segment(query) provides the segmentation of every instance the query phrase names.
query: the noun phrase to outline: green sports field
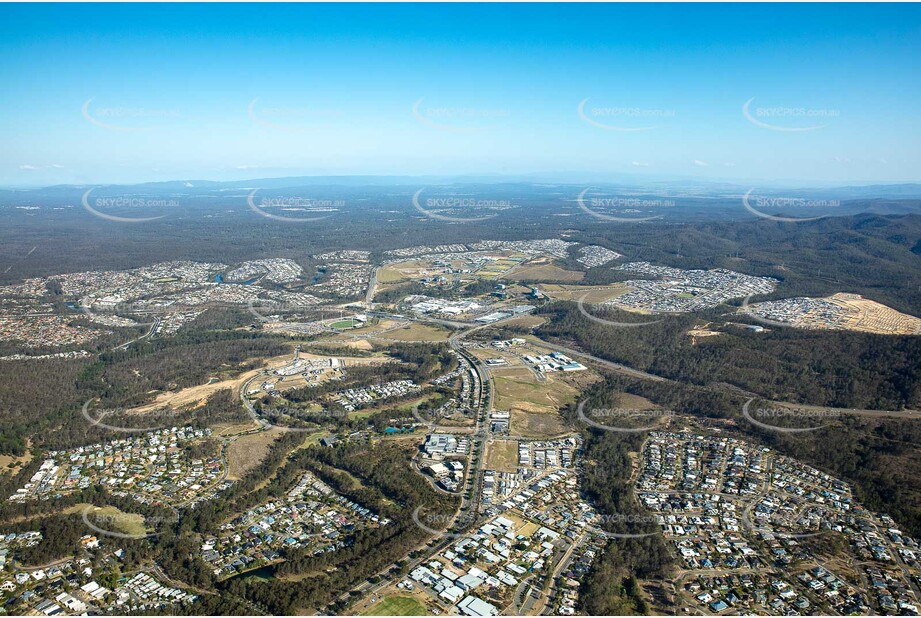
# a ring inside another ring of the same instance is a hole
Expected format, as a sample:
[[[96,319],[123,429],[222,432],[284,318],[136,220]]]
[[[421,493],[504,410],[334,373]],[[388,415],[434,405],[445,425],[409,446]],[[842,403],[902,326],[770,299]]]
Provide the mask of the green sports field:
[[[392,596],[384,599],[374,605],[362,614],[368,616],[412,616],[427,615],[425,606],[413,597],[405,596]]]
[[[360,323],[349,319],[333,322],[330,327],[340,330],[349,329],[354,327]]]

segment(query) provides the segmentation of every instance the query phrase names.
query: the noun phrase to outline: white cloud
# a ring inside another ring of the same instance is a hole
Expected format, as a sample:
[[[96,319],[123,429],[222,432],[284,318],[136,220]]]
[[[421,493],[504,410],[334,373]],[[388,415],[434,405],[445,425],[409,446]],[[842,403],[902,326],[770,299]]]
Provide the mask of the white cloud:
[[[649,167],[650,163],[643,162],[633,161],[631,166],[638,167]]]
[[[19,169],[32,171],[46,169],[65,169],[64,165],[54,164],[46,165],[42,166],[38,166],[29,164],[23,164],[19,166]]]
[[[696,159],[692,161],[694,165],[702,167],[709,167],[709,163],[706,162],[701,160],[696,160]]]

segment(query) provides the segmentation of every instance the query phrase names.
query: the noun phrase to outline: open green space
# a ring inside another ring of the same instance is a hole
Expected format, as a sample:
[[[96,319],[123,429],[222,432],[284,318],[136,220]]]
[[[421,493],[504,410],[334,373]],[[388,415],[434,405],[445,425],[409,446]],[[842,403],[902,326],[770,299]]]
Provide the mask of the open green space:
[[[374,605],[361,615],[370,616],[412,616],[427,615],[425,606],[414,598],[406,596],[394,596],[383,599]]]

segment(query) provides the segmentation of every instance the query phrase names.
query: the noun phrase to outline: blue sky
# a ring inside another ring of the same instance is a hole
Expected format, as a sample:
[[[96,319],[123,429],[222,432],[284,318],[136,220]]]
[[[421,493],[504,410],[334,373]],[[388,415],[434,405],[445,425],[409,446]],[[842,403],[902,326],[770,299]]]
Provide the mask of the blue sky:
[[[16,5],[0,4],[0,139],[0,185],[125,182],[190,178],[223,180],[287,175],[531,173],[566,172],[711,179],[853,183],[918,180],[921,167],[921,8],[917,5],[425,5]]]

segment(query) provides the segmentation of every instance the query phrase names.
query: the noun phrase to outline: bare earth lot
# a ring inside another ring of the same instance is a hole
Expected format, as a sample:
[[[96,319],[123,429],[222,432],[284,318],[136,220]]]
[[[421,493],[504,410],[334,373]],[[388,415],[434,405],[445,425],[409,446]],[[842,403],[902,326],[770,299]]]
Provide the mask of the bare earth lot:
[[[584,277],[584,272],[566,270],[551,263],[540,263],[539,259],[522,266],[514,269],[505,277],[512,280],[533,281],[581,281]]]
[[[584,302],[589,303],[600,303],[605,302],[622,295],[628,291],[628,288],[622,284],[614,284],[602,286],[592,286],[561,284],[543,284],[541,289],[546,295],[555,300],[568,300],[577,301],[584,297]]]
[[[494,440],[487,443],[486,458],[486,464],[487,468],[503,472],[515,473],[517,469],[518,457],[518,445],[516,441],[512,440]]]
[[[267,455],[272,443],[278,437],[284,433],[284,429],[272,427],[268,430],[240,437],[232,442],[227,448],[228,480],[239,480],[250,470],[256,467]]]
[[[428,342],[445,341],[448,339],[449,335],[448,331],[423,324],[413,323],[411,325],[385,332],[377,336],[377,339],[397,341],[424,341]]]

